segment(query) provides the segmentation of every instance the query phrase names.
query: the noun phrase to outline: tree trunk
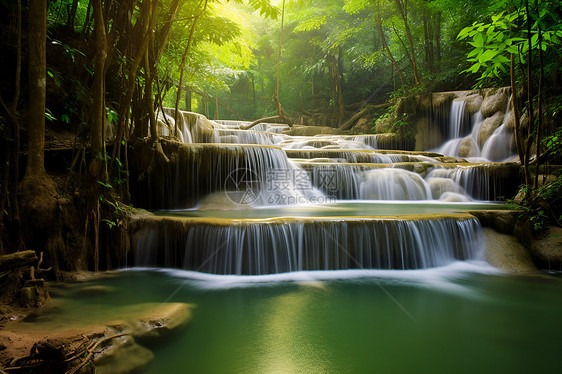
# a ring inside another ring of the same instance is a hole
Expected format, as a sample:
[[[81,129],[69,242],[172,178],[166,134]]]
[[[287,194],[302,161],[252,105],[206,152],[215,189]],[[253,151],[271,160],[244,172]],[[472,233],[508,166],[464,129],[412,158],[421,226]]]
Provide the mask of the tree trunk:
[[[170,33],[171,29],[176,17],[177,13],[185,1],[186,0],[173,0],[170,5],[169,11],[164,20],[164,25],[158,34],[157,38],[156,49],[154,60],[159,61],[164,49],[168,42],[170,37]]]
[[[389,59],[396,70],[400,78],[401,84],[405,86],[406,82],[404,76],[392,54],[387,43],[382,26],[382,21],[379,16],[380,15],[376,14],[375,25],[381,39],[381,44],[382,42],[383,47],[387,53]]]
[[[530,154],[532,143],[531,137],[534,121],[532,87],[531,80],[532,82],[532,43],[531,22],[527,21],[527,39],[528,43],[527,64],[527,111],[529,120],[528,129],[528,134],[525,141],[525,156],[524,158],[525,182],[526,186],[531,184],[529,168]],[[531,20],[531,16],[529,6],[529,0],[527,0],[525,5],[526,9],[527,20]]]
[[[137,72],[140,64],[148,48],[149,42],[153,37],[153,33],[156,17],[158,1],[155,0],[143,2],[142,27],[140,33],[140,42],[138,46],[132,63],[129,68],[128,77],[128,82],[125,95],[120,102],[120,115],[118,121],[116,143],[120,143],[124,136],[126,123],[125,121],[128,115],[129,110],[135,87]],[[117,150],[119,150],[119,147],[115,147],[113,153],[113,158],[118,156]]]
[[[426,64],[430,73],[435,73],[435,65],[434,40],[434,17],[427,8],[424,12],[423,22],[424,36],[424,49]]]
[[[543,113],[542,96],[543,74],[544,67],[543,66],[542,39],[542,29],[540,24],[538,28],[539,66],[539,73],[538,94],[537,92],[538,100],[538,110],[539,114],[537,131],[536,142],[536,163],[535,184],[535,188],[538,188],[539,179],[540,155],[540,147],[542,139],[543,123]]]
[[[429,41],[431,37],[430,35],[429,24],[431,17],[427,14],[427,10],[424,11],[423,20],[424,42],[424,53],[427,67],[430,72],[431,70],[430,54],[429,45]]]
[[[252,74],[252,84],[253,102],[253,108],[252,117],[255,117],[256,111],[256,99],[255,84],[254,77]]]
[[[74,29],[74,25],[77,8],[79,0],[73,0],[68,15],[66,26],[69,30],[73,31]]]
[[[409,47],[411,57],[411,61],[414,74],[415,82],[418,83],[420,82],[420,77],[417,66],[416,62],[412,35],[409,26],[408,21],[406,4],[406,0],[402,1],[403,0],[395,0],[396,5],[398,9],[403,20],[404,24],[405,31]]]
[[[106,170],[103,130],[105,114],[105,64],[107,56],[107,39],[105,29],[105,21],[103,17],[103,10],[101,0],[92,0],[94,23],[94,29],[96,52],[94,78],[92,89],[93,102],[90,126],[90,138],[92,153],[92,158],[89,170],[90,176],[95,180],[99,180],[104,181],[107,175]]]
[[[46,173],[44,165],[45,108],[46,88],[46,30],[47,4],[46,0],[30,0],[29,5],[29,35],[28,39],[29,47],[29,103],[28,126],[28,149],[27,166],[23,180],[18,188],[20,195],[22,222],[26,223],[24,238],[35,238],[44,243],[49,252],[58,248],[49,247],[49,239],[52,233],[49,229],[56,218],[56,210],[57,204],[55,187],[51,179]]]
[[[280,36],[278,50],[278,55],[276,69],[276,86],[275,95],[274,99],[278,116],[283,117],[285,116],[281,105],[279,100],[280,82],[280,61],[282,53],[282,46],[283,38],[284,24],[285,4],[285,0],[282,0],[282,14],[280,30]]]
[[[151,141],[154,143],[158,141],[159,138],[157,128],[157,123],[154,108],[153,94],[152,89],[152,85],[153,77],[151,73],[151,64],[149,63],[148,52],[146,50],[145,57],[144,67],[145,73],[145,100],[146,110],[148,111],[149,119],[149,125],[151,137]]]
[[[47,7],[46,0],[30,0],[29,7],[29,101],[28,128],[28,151],[27,166],[24,178],[42,176],[46,175],[44,164],[45,109],[46,87],[46,23]]]
[[[192,97],[191,91],[189,87],[186,87],[185,90],[185,103],[186,111],[190,112],[192,111],[192,107],[191,103]]]
[[[329,53],[324,57],[328,66],[331,84],[333,102],[334,106],[334,114],[336,127],[341,126],[343,119],[344,114],[344,110],[342,88],[341,73],[339,69],[340,65],[337,57],[334,56],[330,53]]]
[[[14,115],[16,113],[20,95],[21,75],[21,63],[22,47],[21,43],[22,37],[22,19],[21,0],[17,0],[17,42],[16,63],[16,67],[14,87],[14,96],[12,100],[11,110]]]
[[[524,164],[524,156],[523,145],[520,132],[520,117],[517,99],[515,80],[514,54],[511,54],[510,59],[510,74],[511,92],[512,96],[511,101],[515,122],[514,131],[516,147],[519,157],[521,163]]]
[[[440,71],[441,53],[441,47],[440,49],[441,41],[441,12],[437,12],[434,16],[434,23],[435,53],[434,60],[436,73]]]
[[[177,136],[178,129],[177,124],[179,117],[179,104],[183,82],[183,78],[184,74],[186,59],[189,53],[196,25],[200,15],[204,13],[206,9],[207,5],[207,0],[206,0],[203,9],[199,14],[195,16],[191,27],[188,41],[185,49],[182,56],[180,67],[180,75],[176,93],[176,98],[174,114],[175,130],[175,136]]]

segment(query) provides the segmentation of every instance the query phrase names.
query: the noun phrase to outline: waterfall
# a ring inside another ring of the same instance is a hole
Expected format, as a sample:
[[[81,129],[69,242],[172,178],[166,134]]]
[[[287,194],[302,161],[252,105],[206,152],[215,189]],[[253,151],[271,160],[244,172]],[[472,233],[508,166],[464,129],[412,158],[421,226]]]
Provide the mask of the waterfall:
[[[183,209],[195,206],[197,202],[206,196],[218,192],[224,192],[233,204],[248,205],[283,205],[312,200],[322,200],[323,194],[311,185],[309,175],[295,163],[289,160],[283,150],[275,147],[254,145],[200,144],[181,145],[170,143],[163,143],[166,153],[174,155],[170,161],[158,166],[157,170],[149,175],[131,191],[133,198],[149,209]],[[133,149],[131,158],[142,159],[142,153],[136,154]],[[137,169],[144,170],[145,168],[138,165]]]
[[[503,161],[513,156],[512,145],[514,142],[514,136],[512,132],[508,130],[506,123],[508,117],[511,100],[511,96],[508,97],[507,107],[503,118],[502,123],[486,141],[482,148],[481,154],[483,158],[493,161]]]
[[[482,147],[479,146],[482,134],[482,126],[485,120],[480,109],[472,116],[471,121],[472,128],[469,135],[464,136],[463,129],[465,121],[464,109],[466,101],[462,100],[454,100],[451,105],[451,111],[448,131],[450,135],[449,140],[439,147],[436,151],[447,156],[456,157],[463,157],[476,162],[481,161],[494,162],[507,160],[514,155],[512,147],[514,140],[512,131],[508,129],[507,120],[509,115],[510,103],[511,98],[508,97],[503,119],[501,124],[486,140]],[[461,153],[461,147],[465,148]]]
[[[462,193],[474,199],[483,200],[495,200],[501,197],[506,197],[512,195],[519,185],[510,181],[516,179],[518,171],[516,165],[507,165],[501,169],[491,164],[474,164],[450,168],[436,167],[431,170],[425,179],[431,184],[436,184],[435,180],[441,180],[446,179],[454,182],[457,187],[450,187],[447,191]]]
[[[460,138],[462,134],[462,127],[465,115],[464,111],[466,102],[463,100],[454,100],[451,105],[450,115],[449,122],[449,134],[448,138],[453,139]]]
[[[388,168],[370,170],[366,174],[365,180],[360,187],[360,198],[368,200],[425,200],[430,199],[432,195],[429,186],[419,174],[402,169]]]
[[[475,259],[478,254],[480,235],[478,220],[465,215],[430,218],[417,217],[412,219],[339,219],[335,220],[293,219],[274,219],[257,222],[211,219],[148,219],[134,235],[132,253],[135,266],[158,266],[173,267],[216,274],[248,274],[255,275],[308,270],[367,269],[416,269],[445,265],[456,260]]]
[[[497,200],[510,195],[518,185],[518,164],[466,163],[434,152],[394,150],[414,147],[394,134],[344,135],[330,135],[292,136],[287,134],[288,125],[261,123],[250,130],[242,130],[250,122],[238,121],[210,121],[200,114],[182,112],[177,123],[173,122],[171,108],[158,116],[161,137],[176,134],[180,141],[161,140],[165,157],[154,157],[150,143],[135,144],[130,153],[131,193],[135,205],[161,212],[140,217],[131,223],[131,262],[137,266],[165,266],[217,274],[264,274],[310,270],[368,269],[416,269],[447,265],[453,261],[476,259],[482,247],[479,222],[472,215],[427,213],[437,202],[463,202],[463,204],[439,204],[443,206],[471,206],[479,201]],[[470,160],[500,160],[509,156],[510,133],[504,116],[502,125],[479,147],[493,127],[487,125],[480,109],[471,118],[466,114],[469,107],[465,100],[453,100],[452,104],[437,115],[444,137],[449,140],[439,148],[446,155],[458,157],[461,152]],[[412,215],[407,201],[422,200],[423,214]],[[390,206],[402,204],[400,209],[392,210],[393,215],[380,216],[381,201]]]

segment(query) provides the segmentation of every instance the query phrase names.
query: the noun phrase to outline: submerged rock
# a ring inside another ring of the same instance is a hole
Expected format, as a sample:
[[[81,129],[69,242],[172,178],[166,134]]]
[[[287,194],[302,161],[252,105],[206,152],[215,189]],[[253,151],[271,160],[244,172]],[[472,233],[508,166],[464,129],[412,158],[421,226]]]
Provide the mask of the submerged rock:
[[[132,336],[125,335],[113,339],[108,343],[106,348],[102,350],[100,354],[95,358],[94,363],[97,374],[118,374],[135,372],[139,371],[151,362],[154,358],[154,354],[148,349],[137,344]]]
[[[81,288],[75,293],[80,296],[92,296],[110,293],[115,291],[115,288],[109,286],[96,285],[92,286],[89,286]]]
[[[134,325],[134,336],[138,338],[159,337],[185,325],[191,320],[191,315],[190,310],[193,306],[188,304],[180,303],[163,303],[150,307],[151,304],[146,304],[147,308],[145,313],[141,314]],[[145,306],[145,304],[141,304],[141,306]]]

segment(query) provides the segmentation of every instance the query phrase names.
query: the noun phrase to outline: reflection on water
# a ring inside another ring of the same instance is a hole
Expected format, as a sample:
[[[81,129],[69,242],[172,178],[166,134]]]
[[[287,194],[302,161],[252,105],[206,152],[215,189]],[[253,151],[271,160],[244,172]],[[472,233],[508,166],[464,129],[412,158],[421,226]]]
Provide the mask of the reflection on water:
[[[303,205],[270,207],[245,210],[201,210],[197,209],[177,210],[164,210],[153,212],[157,215],[162,216],[187,217],[241,218],[299,217],[342,217],[417,214],[424,214],[441,213],[446,214],[464,212],[471,210],[502,209],[504,204],[491,202],[480,202],[458,203],[432,201],[428,200],[422,201],[380,201],[367,200],[363,201],[342,201],[337,203],[316,205],[310,204]]]
[[[147,369],[148,373],[182,372],[203,373],[443,373],[453,372],[474,373],[556,372],[559,368],[560,336],[562,332],[562,279],[539,276],[515,276],[502,273],[486,264],[475,262],[458,262],[442,268],[406,271],[370,270],[289,273],[266,276],[220,276],[176,270],[150,270],[135,269],[121,272],[111,278],[55,289],[60,308],[42,322],[47,325],[57,321],[90,320],[97,310],[117,309],[128,304],[166,301],[198,304],[189,327],[151,348],[157,357]],[[79,292],[83,287],[108,286],[109,292],[102,294]]]

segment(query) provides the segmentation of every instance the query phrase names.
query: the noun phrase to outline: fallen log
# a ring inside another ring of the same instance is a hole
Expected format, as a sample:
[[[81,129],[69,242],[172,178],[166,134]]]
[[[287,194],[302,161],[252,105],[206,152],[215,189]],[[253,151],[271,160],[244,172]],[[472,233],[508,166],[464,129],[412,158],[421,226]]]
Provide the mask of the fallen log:
[[[6,255],[0,256],[0,272],[16,268],[29,266],[37,262],[38,260],[36,253],[32,250],[27,250],[25,251],[16,252]]]
[[[357,122],[360,118],[369,114],[376,110],[390,107],[393,104],[389,102],[386,103],[377,105],[368,105],[362,110],[356,113],[347,121],[340,127],[340,130],[348,130],[352,128]]]
[[[248,130],[257,125],[261,123],[287,123],[291,128],[293,124],[292,122],[289,118],[280,116],[273,116],[271,117],[267,117],[259,119],[246,126],[241,127],[241,129],[246,130]]]

